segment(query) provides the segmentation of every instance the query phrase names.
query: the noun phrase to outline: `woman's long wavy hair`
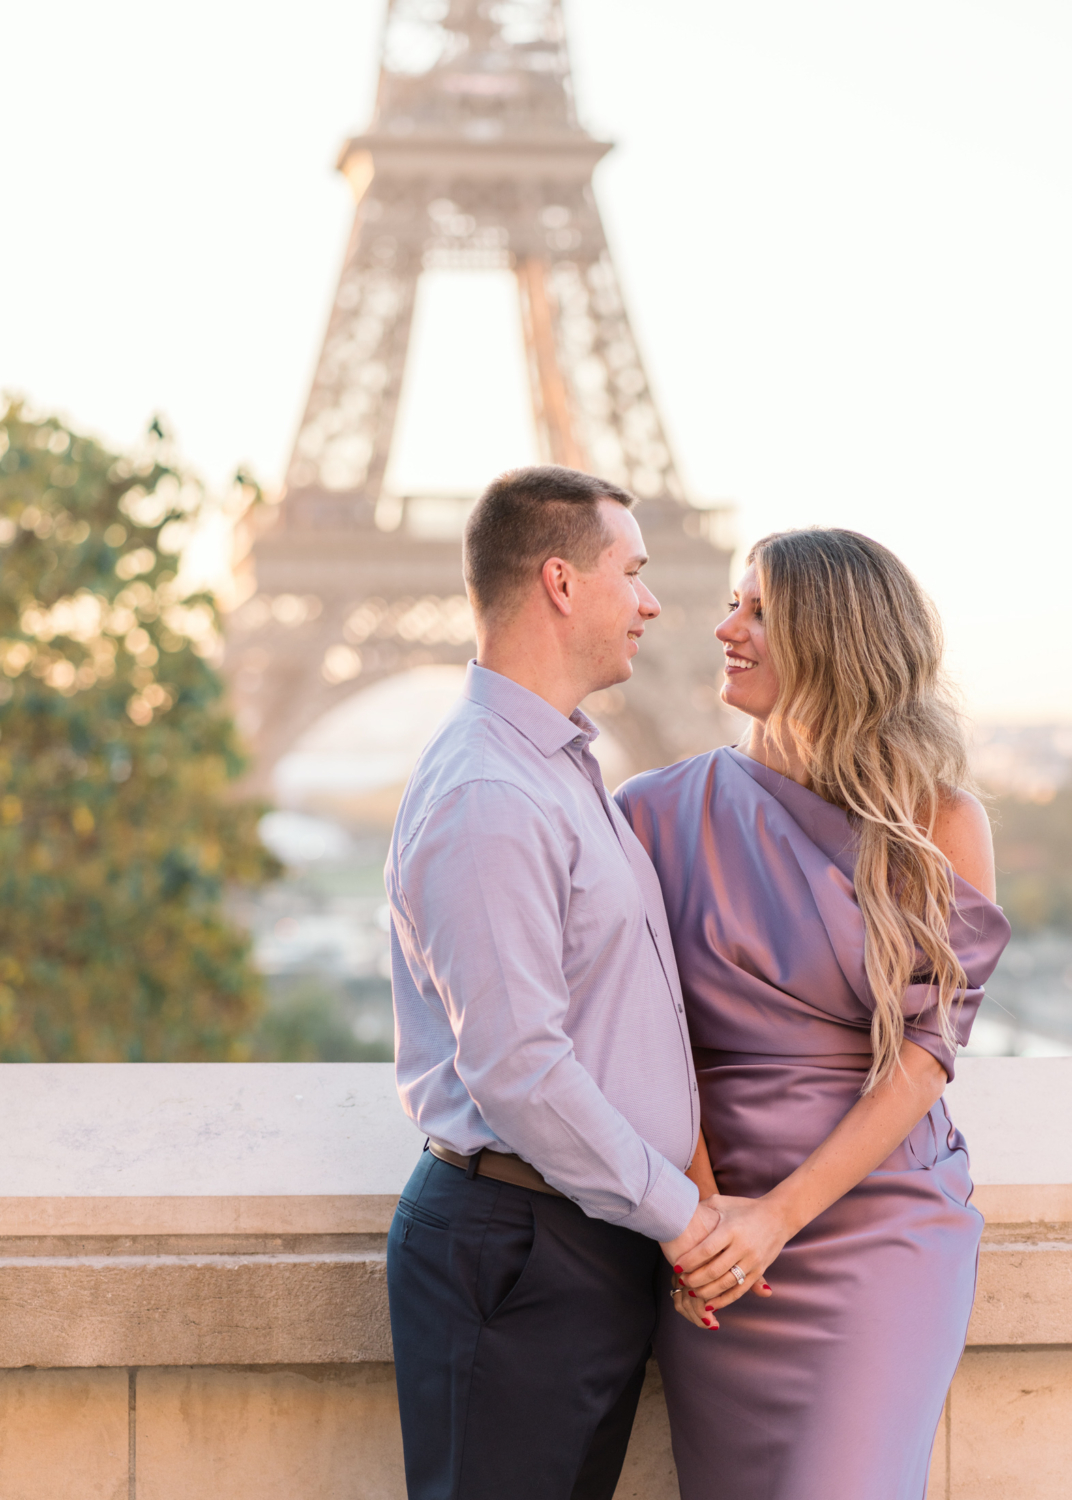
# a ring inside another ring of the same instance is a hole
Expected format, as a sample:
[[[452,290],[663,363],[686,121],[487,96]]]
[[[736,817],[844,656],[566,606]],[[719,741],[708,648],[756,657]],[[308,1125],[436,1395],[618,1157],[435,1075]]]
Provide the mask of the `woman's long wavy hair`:
[[[913,974],[927,973],[937,987],[942,1038],[955,1052],[952,1012],[968,981],[948,937],[954,878],[948,860],[932,839],[940,805],[968,782],[965,735],[941,671],[942,633],[936,609],[910,573],[889,550],[861,534],[841,529],[807,529],[773,534],[760,540],[748,555],[757,570],[769,655],[779,681],[779,696],[765,730],[776,747],[797,752],[818,795],[847,811],[858,835],[854,889],[865,923],[865,969],[876,1002],[871,1029],[873,1064],[864,1087],[865,1093],[898,1069],[904,1032],[904,996]]]

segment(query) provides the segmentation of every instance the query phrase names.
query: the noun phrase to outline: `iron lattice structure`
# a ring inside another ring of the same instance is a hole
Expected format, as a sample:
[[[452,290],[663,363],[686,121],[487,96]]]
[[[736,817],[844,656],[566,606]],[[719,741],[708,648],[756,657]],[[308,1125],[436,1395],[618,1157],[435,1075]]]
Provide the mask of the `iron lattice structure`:
[[[259,592],[234,615],[227,645],[240,719],[257,752],[258,781],[320,714],[357,688],[418,664],[464,662],[472,652],[472,627],[461,580],[459,531],[446,500],[388,495],[384,490],[420,274],[433,268],[512,269],[517,279],[536,427],[544,460],[589,470],[632,490],[644,503],[638,514],[653,559],[649,579],[664,603],[664,619],[647,637],[633,682],[592,704],[638,770],[708,747],[723,738],[710,625],[726,595],[729,555],[715,531],[720,517],[688,506],[626,313],[592,188],[592,171],[611,146],[587,134],[577,120],[560,0],[390,0],[375,113],[369,131],[346,142],[338,162],[357,199],[356,214],[322,351],[273,524],[256,539],[252,557]]]

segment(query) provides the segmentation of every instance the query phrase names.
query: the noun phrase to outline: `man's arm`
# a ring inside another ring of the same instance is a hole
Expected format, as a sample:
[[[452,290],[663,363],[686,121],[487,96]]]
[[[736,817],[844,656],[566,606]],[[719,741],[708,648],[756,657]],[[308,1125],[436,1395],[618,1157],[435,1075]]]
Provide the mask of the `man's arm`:
[[[445,1005],[456,1042],[455,1069],[492,1132],[589,1213],[662,1241],[677,1241],[694,1219],[698,1195],[694,1184],[643,1139],[605,1097],[576,1058],[564,1026],[570,999],[562,968],[563,932],[571,894],[568,856],[548,819],[529,796],[509,783],[478,781],[457,789],[437,803],[398,859],[397,890],[391,891],[400,943],[408,962],[419,955]]]

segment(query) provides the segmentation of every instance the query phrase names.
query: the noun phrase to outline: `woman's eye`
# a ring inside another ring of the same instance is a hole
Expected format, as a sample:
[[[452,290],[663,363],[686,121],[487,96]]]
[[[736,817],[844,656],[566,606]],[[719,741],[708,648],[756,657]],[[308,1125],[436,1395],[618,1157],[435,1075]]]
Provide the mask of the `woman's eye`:
[[[733,612],[737,610],[739,606],[739,601],[731,600],[728,604],[728,608],[729,612]]]

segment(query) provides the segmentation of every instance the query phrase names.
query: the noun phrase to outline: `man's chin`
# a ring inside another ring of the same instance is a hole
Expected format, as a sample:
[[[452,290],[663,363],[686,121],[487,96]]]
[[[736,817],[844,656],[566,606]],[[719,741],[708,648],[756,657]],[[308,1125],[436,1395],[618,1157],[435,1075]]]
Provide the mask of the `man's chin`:
[[[603,675],[589,688],[588,692],[596,692],[611,688],[629,680],[633,674],[632,661],[626,661],[618,664],[616,668],[608,667]]]

